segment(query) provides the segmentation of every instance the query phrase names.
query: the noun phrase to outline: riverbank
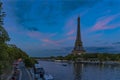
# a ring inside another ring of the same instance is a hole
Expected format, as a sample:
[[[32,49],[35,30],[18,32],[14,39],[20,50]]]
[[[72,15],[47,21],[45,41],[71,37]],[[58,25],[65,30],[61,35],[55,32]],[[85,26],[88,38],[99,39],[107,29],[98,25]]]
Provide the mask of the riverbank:
[[[42,60],[38,61],[40,65],[43,65],[41,66],[45,69],[46,73],[48,73],[52,74],[55,80],[120,80],[120,65],[106,65],[90,64],[74,63],[69,63],[71,64],[64,62],[66,63],[62,62],[58,62],[54,61],[56,62],[50,61],[40,61]],[[66,64],[66,66],[62,65],[65,64]]]
[[[50,61],[65,62],[74,62],[87,63],[94,64],[92,63],[97,64],[119,64],[120,62],[120,54],[116,54],[104,53],[85,53],[87,54],[76,55],[70,54],[66,56],[58,56],[54,57],[56,56],[46,57],[31,57],[37,60],[46,60]]]
[[[75,63],[79,63],[88,64],[103,64],[108,65],[106,64],[111,65],[120,65],[120,62],[116,61],[101,61],[103,62],[99,61],[75,61]]]
[[[106,64],[111,65],[120,65],[120,61],[91,61],[81,60],[83,61],[77,60],[76,61],[70,60],[60,60],[46,59],[35,59],[38,61],[45,61],[54,62],[67,63],[76,63],[89,64],[104,64],[108,65]]]

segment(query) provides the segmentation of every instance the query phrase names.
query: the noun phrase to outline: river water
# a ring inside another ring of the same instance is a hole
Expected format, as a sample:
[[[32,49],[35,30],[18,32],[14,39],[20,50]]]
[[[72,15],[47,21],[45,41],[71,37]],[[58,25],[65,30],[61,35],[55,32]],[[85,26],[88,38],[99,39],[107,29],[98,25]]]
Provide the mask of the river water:
[[[56,80],[120,80],[120,65],[103,65],[93,64],[89,64],[73,63],[75,64],[71,63],[65,63],[57,62],[43,61],[39,61],[39,64],[43,67],[44,67],[46,73],[51,74],[54,78]]]

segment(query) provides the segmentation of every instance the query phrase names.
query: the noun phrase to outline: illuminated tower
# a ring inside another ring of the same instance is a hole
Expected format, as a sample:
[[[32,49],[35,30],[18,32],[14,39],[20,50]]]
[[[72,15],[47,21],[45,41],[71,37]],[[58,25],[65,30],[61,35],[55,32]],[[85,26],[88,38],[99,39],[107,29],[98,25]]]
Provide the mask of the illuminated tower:
[[[78,17],[78,21],[77,30],[77,34],[74,48],[72,52],[72,54],[76,55],[80,55],[85,53],[85,51],[82,44],[81,38],[80,25],[80,17]]]

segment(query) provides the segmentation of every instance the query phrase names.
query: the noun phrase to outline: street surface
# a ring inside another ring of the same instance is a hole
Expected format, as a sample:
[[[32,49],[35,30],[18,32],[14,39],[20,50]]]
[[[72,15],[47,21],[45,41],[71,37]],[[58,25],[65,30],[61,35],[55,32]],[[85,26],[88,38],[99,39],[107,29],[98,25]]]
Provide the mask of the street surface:
[[[19,80],[31,80],[31,76],[29,72],[26,68],[23,62],[21,62],[20,61],[19,66],[20,71]]]

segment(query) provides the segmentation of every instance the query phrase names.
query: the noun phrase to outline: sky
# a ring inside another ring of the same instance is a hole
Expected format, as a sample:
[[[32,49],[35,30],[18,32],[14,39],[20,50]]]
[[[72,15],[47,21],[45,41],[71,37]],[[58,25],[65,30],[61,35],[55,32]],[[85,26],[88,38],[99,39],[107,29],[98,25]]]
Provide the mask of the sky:
[[[2,0],[3,4],[3,9],[6,13],[6,17],[4,19],[4,26],[7,31],[8,32],[11,39],[10,44],[14,44],[26,52],[31,56],[49,56],[66,55],[71,52],[71,51],[74,46],[75,39],[76,37],[77,21],[77,17],[80,16],[81,22],[80,20],[81,30],[81,35],[83,44],[87,52],[93,51],[94,52],[104,51],[105,52],[120,52],[120,35],[119,37],[120,31],[120,0]]]

